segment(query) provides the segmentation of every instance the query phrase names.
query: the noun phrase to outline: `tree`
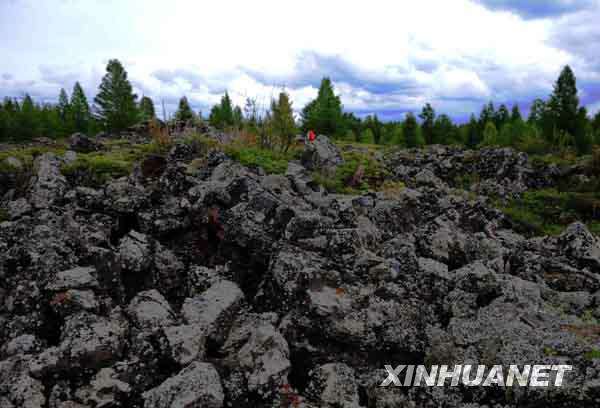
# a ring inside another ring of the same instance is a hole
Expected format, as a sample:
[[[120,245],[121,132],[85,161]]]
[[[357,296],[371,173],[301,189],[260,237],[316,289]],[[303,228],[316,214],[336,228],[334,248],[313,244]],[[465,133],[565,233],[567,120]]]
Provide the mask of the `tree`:
[[[403,134],[407,147],[418,147],[418,124],[415,117],[412,113],[407,113],[403,126]]]
[[[363,131],[360,135],[360,141],[361,143],[370,144],[374,144],[375,142],[375,137],[372,130],[368,127],[363,130]]]
[[[594,140],[594,134],[592,126],[587,117],[587,111],[585,107],[580,107],[577,114],[573,136],[574,141],[577,152],[581,155],[591,153]]]
[[[178,108],[175,114],[175,121],[188,122],[194,118],[194,114],[189,104],[187,97],[185,96],[180,98]]]
[[[452,138],[455,129],[453,124],[449,116],[444,113],[436,118],[433,129],[433,140],[437,143],[445,144],[449,144]]]
[[[338,136],[343,138],[344,132],[344,124],[342,118],[342,105],[339,96],[335,95],[332,82],[329,78],[325,77],[321,82],[317,98],[306,105],[302,111],[302,123],[303,131],[313,130],[318,134],[324,134],[334,137]]]
[[[511,111],[511,116],[510,121],[513,123],[517,121],[523,121],[521,113],[517,104],[514,104]]]
[[[492,146],[497,144],[497,140],[498,134],[496,127],[493,122],[489,121],[486,125],[483,136],[483,140],[481,144],[484,146]]]
[[[480,143],[480,139],[479,124],[474,114],[472,114],[468,125],[466,143],[467,147],[471,148],[475,148]]]
[[[73,130],[77,132],[86,132],[89,130],[91,114],[90,113],[90,108],[84,92],[79,82],[76,82],[71,96],[70,109],[70,121],[73,126]]]
[[[21,105],[19,114],[18,127],[18,134],[19,138],[23,139],[28,140],[36,136],[36,128],[35,107],[32,99],[29,94],[26,94]]]
[[[530,108],[530,112],[527,121],[531,125],[535,125],[540,126],[546,114],[547,108],[546,104],[541,98],[536,98],[533,102]]]
[[[435,111],[428,102],[423,108],[421,113],[419,116],[423,121],[421,125],[424,139],[426,144],[434,144],[434,131]]]
[[[571,68],[567,65],[563,69],[554,85],[554,90],[548,102],[548,110],[553,125],[557,130],[566,132],[574,136],[578,128],[579,112],[579,99],[577,95],[576,78]]]
[[[219,129],[223,130],[229,127],[234,126],[234,120],[233,109],[231,101],[227,91],[223,97],[222,97],[219,105],[214,105],[209,116],[209,124]]]
[[[147,96],[142,96],[139,106],[140,119],[143,121],[154,119],[156,117],[154,104],[151,98]]]
[[[235,128],[239,130],[240,129],[242,129],[244,120],[243,114],[241,108],[238,106],[236,106],[233,111],[233,123]]]
[[[292,105],[289,99],[289,95],[284,91],[280,92],[278,101],[273,100],[271,106],[273,126],[274,131],[278,138],[282,151],[287,151],[292,144],[297,131],[293,115]]]
[[[494,124],[497,130],[500,131],[504,125],[510,121],[510,114],[507,108],[504,104],[501,104],[497,112],[495,113]]]
[[[138,117],[136,101],[137,97],[133,92],[131,84],[127,78],[127,73],[120,62],[115,59],[111,59],[108,63],[105,76],[103,77],[99,88],[99,92],[94,100],[97,105],[97,116],[99,120],[108,131],[115,132],[123,130],[135,123]]]
[[[592,121],[592,125],[594,132],[598,132],[596,131],[600,130],[600,109],[595,115]]]
[[[488,122],[493,121],[495,120],[496,112],[495,114],[495,109],[493,104],[494,103],[490,101],[487,105],[483,107],[479,117],[479,128],[480,134],[484,134],[483,133]]]

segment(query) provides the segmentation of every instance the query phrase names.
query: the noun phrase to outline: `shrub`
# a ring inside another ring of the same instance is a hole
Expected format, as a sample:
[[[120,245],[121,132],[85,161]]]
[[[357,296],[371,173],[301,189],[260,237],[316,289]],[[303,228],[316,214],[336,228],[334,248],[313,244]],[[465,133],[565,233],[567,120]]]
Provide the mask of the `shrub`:
[[[128,175],[132,168],[137,155],[134,151],[132,154],[120,153],[99,153],[79,154],[77,159],[73,162],[62,166],[61,171],[65,176],[85,185],[94,186],[100,185],[111,179]]]

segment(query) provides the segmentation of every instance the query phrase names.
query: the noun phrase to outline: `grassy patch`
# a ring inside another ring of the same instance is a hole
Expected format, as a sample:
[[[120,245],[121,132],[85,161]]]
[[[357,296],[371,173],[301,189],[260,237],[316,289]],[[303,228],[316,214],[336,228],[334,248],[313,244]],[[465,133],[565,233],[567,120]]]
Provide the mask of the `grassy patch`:
[[[382,163],[374,158],[374,151],[366,152],[350,151],[348,152],[343,152],[344,163],[337,167],[334,177],[329,177],[319,174],[314,174],[313,176],[316,182],[320,184],[327,190],[331,192],[346,194],[353,194],[362,192],[370,189],[377,190],[383,186],[385,178],[389,176]],[[357,171],[360,165],[364,170],[361,182],[351,187],[349,183]],[[404,187],[395,183],[394,187],[389,182],[386,188],[390,190]]]
[[[600,350],[593,348],[593,349],[586,353],[585,356],[586,359],[591,360],[600,359]]]
[[[62,166],[61,170],[64,175],[85,185],[100,185],[113,178],[121,177],[130,173],[134,163],[140,156],[140,152],[135,150],[128,151],[106,152],[103,153],[99,152],[84,154],[78,154],[77,159],[73,162]]]
[[[247,146],[235,143],[222,146],[225,153],[235,160],[248,167],[262,167],[267,174],[284,174],[287,169],[289,161],[298,158],[302,150],[296,149],[292,149],[287,152],[283,152],[276,150],[270,150],[262,149],[256,146]]]
[[[586,222],[591,231],[596,234],[600,234],[600,224],[597,220],[600,216],[600,199],[597,192],[583,193],[568,191],[558,191],[553,189],[526,191],[521,197],[503,204],[498,202],[496,206],[524,229],[533,235],[549,235],[554,236],[560,234],[569,223],[578,220]]]
[[[65,150],[61,148],[38,146],[33,147],[18,148],[2,151],[0,151],[0,172],[18,172],[19,170],[9,165],[6,161],[9,157],[13,157],[19,160],[22,164],[24,169],[31,167],[35,158],[45,153],[51,152],[60,155],[64,154]]]

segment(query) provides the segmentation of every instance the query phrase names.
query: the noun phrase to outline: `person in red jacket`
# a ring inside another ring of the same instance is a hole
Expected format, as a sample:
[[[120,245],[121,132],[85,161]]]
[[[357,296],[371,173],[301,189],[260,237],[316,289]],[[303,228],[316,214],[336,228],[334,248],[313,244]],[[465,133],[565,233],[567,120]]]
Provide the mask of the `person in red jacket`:
[[[308,138],[310,142],[313,142],[315,139],[315,134],[313,130],[310,130],[309,133]]]

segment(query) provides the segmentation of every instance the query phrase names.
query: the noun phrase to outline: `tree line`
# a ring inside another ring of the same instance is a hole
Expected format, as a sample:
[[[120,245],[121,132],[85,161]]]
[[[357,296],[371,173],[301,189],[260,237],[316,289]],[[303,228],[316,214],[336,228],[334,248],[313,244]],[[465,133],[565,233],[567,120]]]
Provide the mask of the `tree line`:
[[[592,119],[579,101],[575,75],[568,65],[561,72],[547,100],[537,99],[532,103],[528,118],[523,118],[517,104],[509,108],[502,103],[497,109],[492,101],[486,104],[478,115],[472,114],[468,123],[457,124],[446,114],[438,114],[428,102],[417,115],[409,112],[402,121],[381,121],[376,114],[361,118],[344,110],[339,96],[335,94],[332,81],[327,77],[322,79],[316,98],[303,107],[297,121],[288,93],[284,90],[266,107],[261,107],[255,98],[248,98],[243,109],[233,104],[227,92],[211,110],[207,119],[211,126],[226,131],[242,131],[255,137],[262,148],[289,148],[298,132],[306,133],[310,130],[340,140],[373,144],[415,147],[430,144],[461,144],[473,148],[489,145],[512,146],[524,151],[539,153],[562,149],[573,149],[581,154],[589,153],[593,144],[600,144],[600,111]],[[67,136],[75,132],[94,134],[99,131],[118,132],[141,121],[156,117],[154,102],[145,95],[138,100],[124,68],[118,60],[114,59],[109,62],[91,106],[80,84],[76,81],[70,96],[61,88],[57,104],[37,104],[28,94],[20,101],[9,98],[0,103],[0,140],[26,140],[41,136],[54,138]],[[193,111],[187,98],[183,95],[173,118],[178,121],[203,121],[202,114]]]

